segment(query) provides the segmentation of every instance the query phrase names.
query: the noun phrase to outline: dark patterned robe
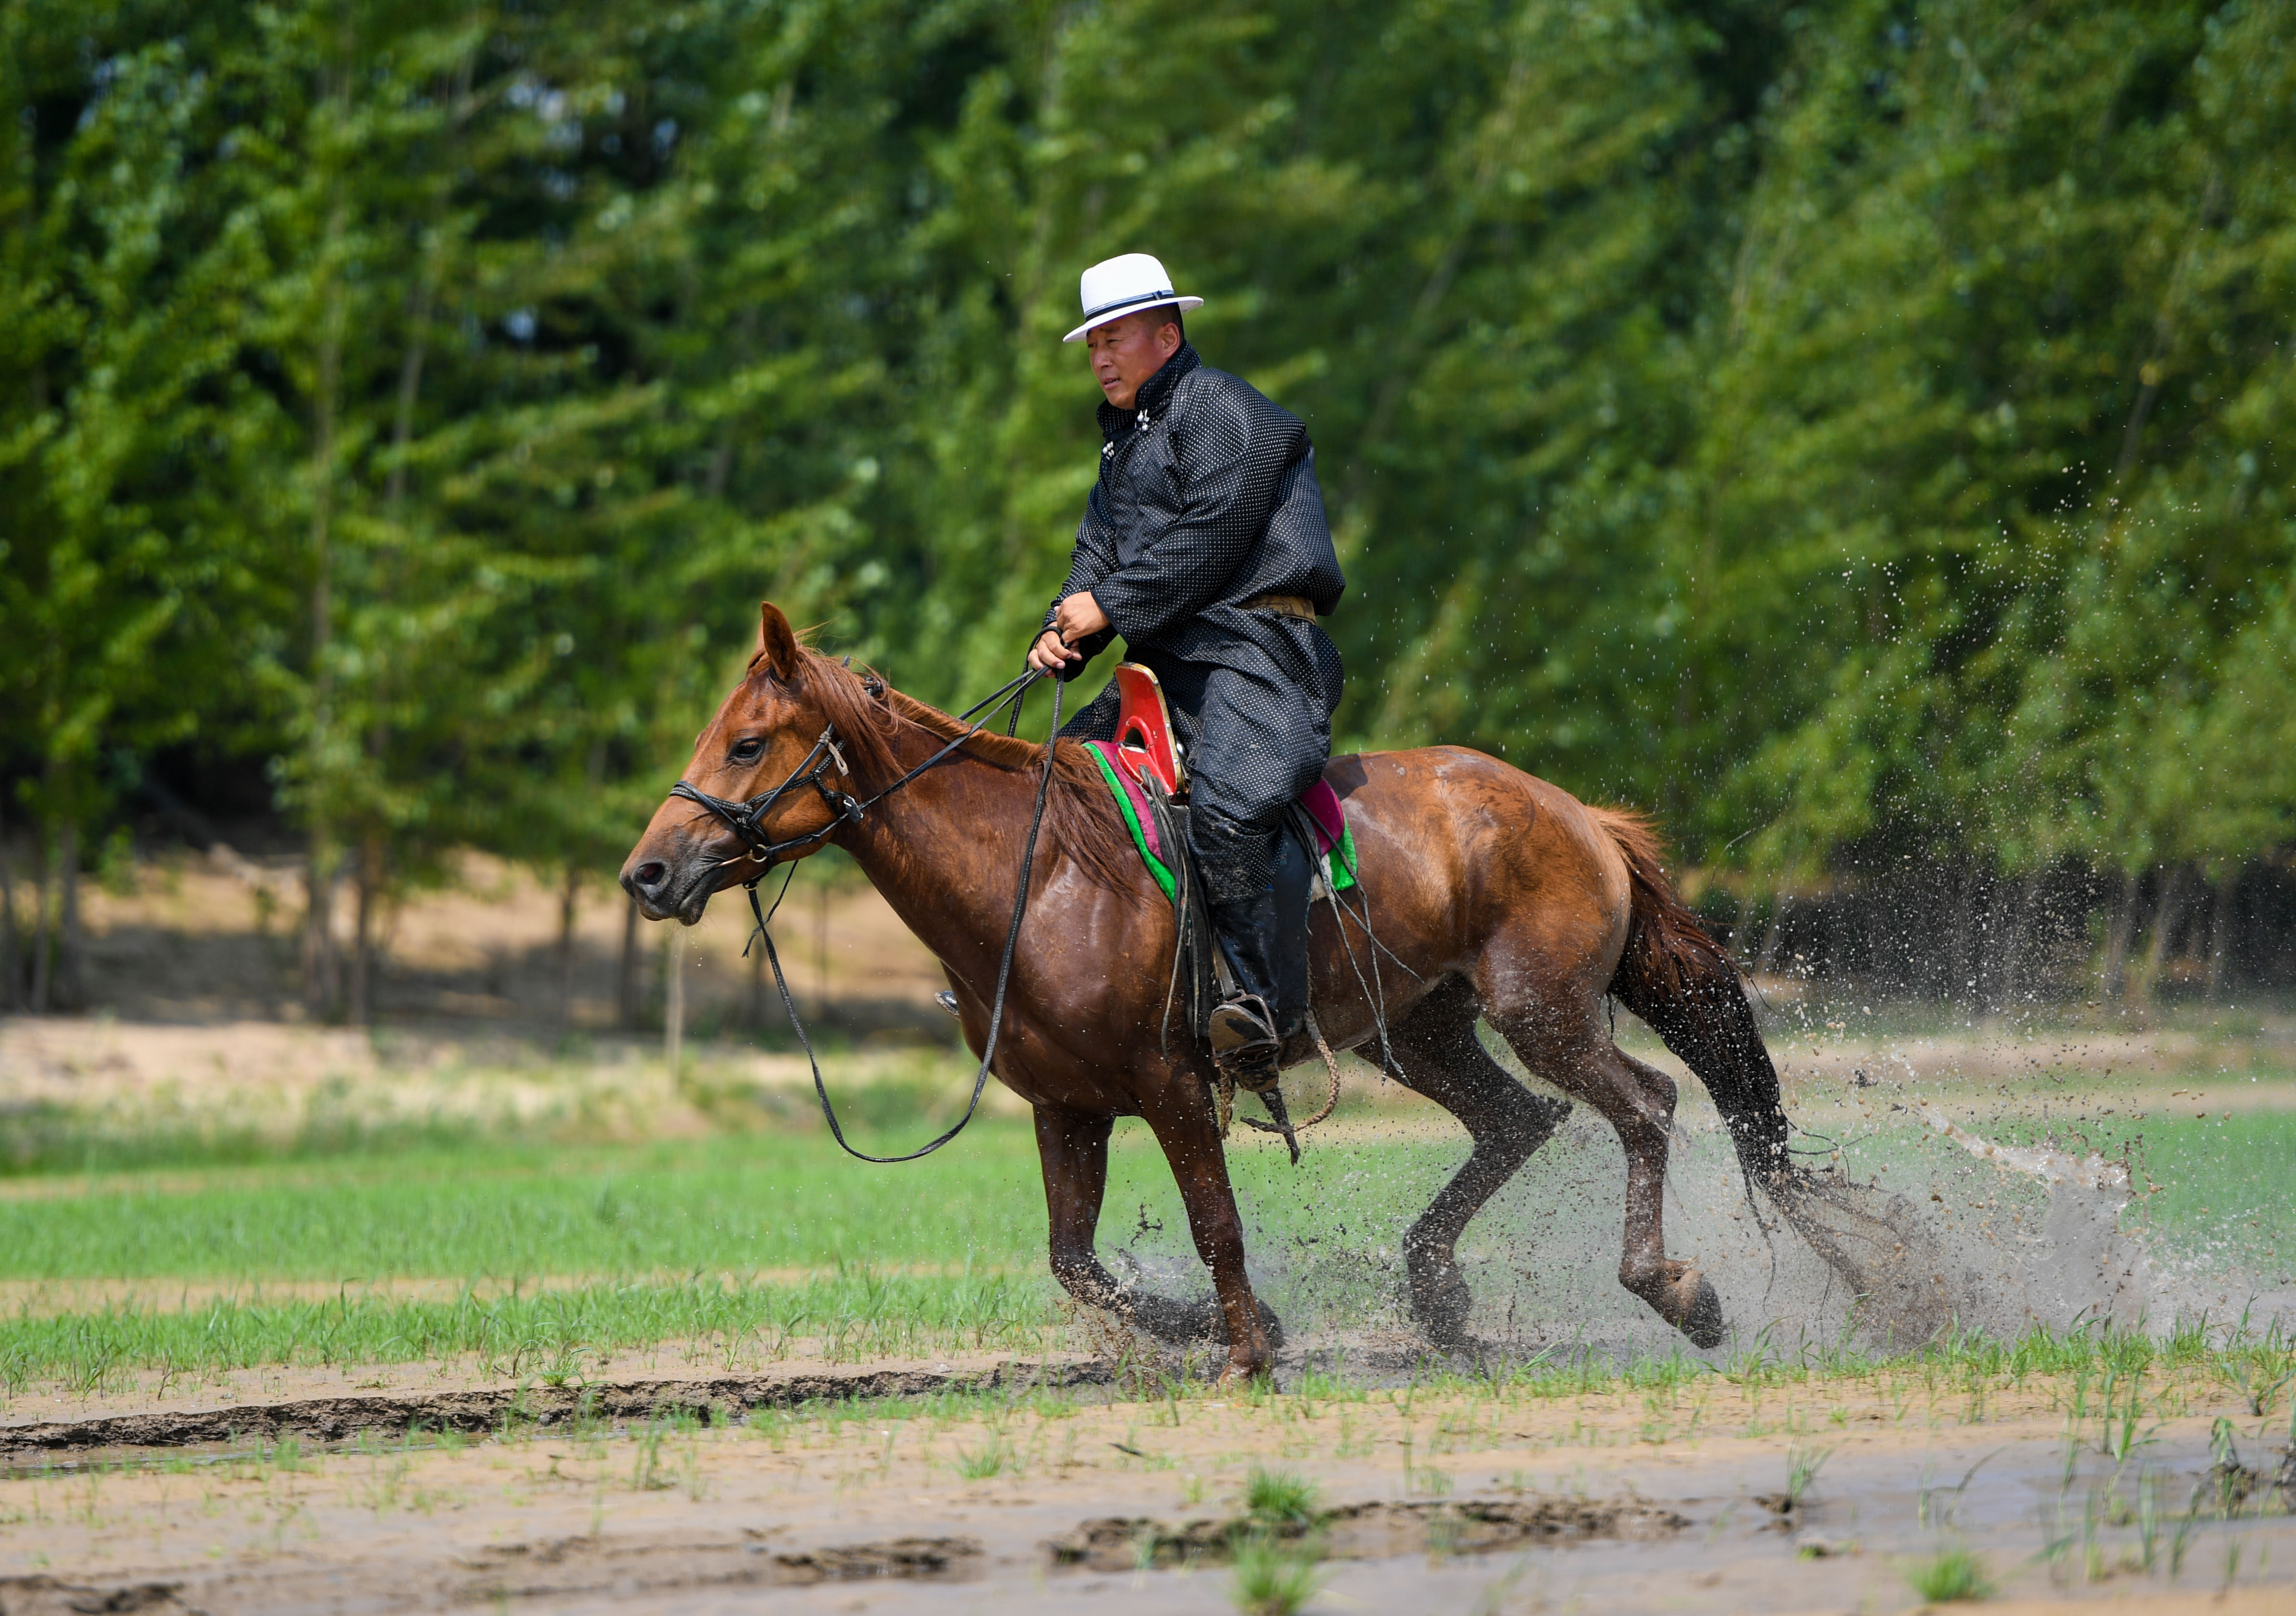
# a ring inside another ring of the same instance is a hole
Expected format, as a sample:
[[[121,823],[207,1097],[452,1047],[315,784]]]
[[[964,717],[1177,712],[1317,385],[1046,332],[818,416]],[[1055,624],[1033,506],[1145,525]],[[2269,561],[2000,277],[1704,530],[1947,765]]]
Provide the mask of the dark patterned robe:
[[[1242,604],[1263,594],[1302,596],[1328,616],[1344,589],[1314,469],[1314,450],[1303,424],[1239,378],[1205,366],[1185,343],[1141,388],[1131,411],[1102,404],[1103,457],[1061,596],[1091,591],[1113,628],[1078,643],[1087,663],[1120,634],[1131,657],[1158,673],[1189,755],[1192,836],[1213,902],[1242,900],[1268,887],[1267,858],[1283,811],[1318,778],[1330,752],[1330,718],[1341,698],[1344,675],[1336,649],[1316,624]],[[1112,739],[1119,699],[1112,684],[1062,730],[1071,737]]]

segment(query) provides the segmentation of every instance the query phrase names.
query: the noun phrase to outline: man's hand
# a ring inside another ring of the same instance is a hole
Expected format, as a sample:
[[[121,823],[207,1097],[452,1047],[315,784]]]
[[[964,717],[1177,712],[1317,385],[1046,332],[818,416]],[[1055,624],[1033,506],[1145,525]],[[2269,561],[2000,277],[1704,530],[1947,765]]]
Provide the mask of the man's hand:
[[[1042,673],[1058,673],[1069,663],[1081,661],[1081,654],[1068,646],[1056,631],[1046,630],[1032,647],[1027,656],[1027,666]]]
[[[1088,591],[1065,597],[1055,610],[1054,627],[1042,633],[1027,656],[1028,666],[1041,672],[1057,673],[1071,664],[1080,664],[1085,658],[1071,642],[1102,633],[1111,626],[1110,620]]]
[[[1090,592],[1079,592],[1062,599],[1055,613],[1054,625],[1063,640],[1070,644],[1110,629],[1111,621]]]

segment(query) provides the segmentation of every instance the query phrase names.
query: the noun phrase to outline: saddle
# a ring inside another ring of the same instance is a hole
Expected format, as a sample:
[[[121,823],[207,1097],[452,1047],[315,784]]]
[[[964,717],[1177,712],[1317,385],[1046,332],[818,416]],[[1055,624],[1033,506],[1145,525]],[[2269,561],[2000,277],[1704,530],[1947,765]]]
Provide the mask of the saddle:
[[[1128,662],[1118,665],[1114,677],[1120,697],[1115,743],[1117,764],[1142,781],[1152,775],[1168,798],[1183,797],[1186,782],[1184,753],[1173,731],[1168,708],[1156,674],[1144,665]]]
[[[1115,670],[1120,706],[1113,742],[1088,742],[1151,876],[1175,907],[1180,938],[1164,1016],[1166,1031],[1176,1010],[1193,1038],[1205,1039],[1211,1014],[1231,984],[1194,866],[1188,834],[1187,763],[1157,675],[1144,665],[1125,662]],[[1356,852],[1340,799],[1328,783],[1319,779],[1290,810],[1287,827],[1318,864],[1309,902],[1354,886]]]

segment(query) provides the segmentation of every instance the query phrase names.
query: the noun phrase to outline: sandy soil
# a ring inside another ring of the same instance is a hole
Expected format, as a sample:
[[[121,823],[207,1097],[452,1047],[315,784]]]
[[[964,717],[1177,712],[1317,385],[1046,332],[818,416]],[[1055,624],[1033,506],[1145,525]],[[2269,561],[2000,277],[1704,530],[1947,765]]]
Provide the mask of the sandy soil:
[[[712,1127],[711,1096],[753,1091],[794,1097],[808,1082],[801,1057],[758,1050],[751,1028],[780,1032],[780,1008],[742,951],[747,917],[719,903],[698,928],[640,927],[641,984],[656,1008],[673,948],[688,986],[687,1082],[669,1082],[660,1033],[612,1031],[626,901],[603,886],[580,894],[570,977],[558,955],[559,894],[512,866],[472,855],[450,889],[411,894],[390,908],[384,928],[381,1027],[372,1032],[302,1024],[295,967],[300,877],[291,861],[254,861],[222,848],[143,866],[119,891],[91,884],[86,897],[94,1012],[87,1016],[0,1018],[0,1109],[66,1112],[80,1122],[128,1130],[244,1128],[251,1117],[283,1135],[311,1125],[466,1124],[509,1129],[576,1128],[599,1137],[691,1134]],[[1906,1090],[2002,1111],[2081,1107],[2095,1114],[2192,1111],[2213,1114],[2296,1103],[2296,1016],[2248,1016],[2220,1034],[2154,1024],[2122,1009],[2075,1010],[2062,1027],[2004,1023],[1884,1037],[1775,983],[1769,1032],[1792,1107],[1811,1123]],[[931,1001],[943,983],[936,963],[865,884],[799,886],[776,926],[803,1010],[862,1042],[834,1060],[841,1083],[918,1074],[950,1061],[955,1028]],[[1349,1102],[1447,1136],[1453,1124],[1352,1059],[1346,1064]],[[1680,1065],[1628,1016],[1620,1032],[1635,1051],[1681,1075]],[[1703,1094],[1686,1083],[1685,1118],[1700,1118]],[[990,1086],[991,1106],[1019,1109],[1001,1085]]]
[[[778,1609],[910,1611],[1106,1608],[1128,1612],[1226,1610],[1233,1581],[1219,1550],[1253,1465],[1283,1466],[1317,1488],[1329,1610],[1907,1611],[1920,1604],[1905,1573],[1944,1546],[1973,1548],[2011,1601],[2125,1602],[2245,1616],[2296,1606],[2296,1525],[2272,1494],[2219,1519],[2209,1473],[2213,1422],[2229,1417],[2239,1457],[2260,1472],[2277,1465],[2286,1413],[2263,1422],[2200,1379],[2149,1385],[2143,1445],[2120,1466],[2097,1450],[2101,1421],[2069,1422],[2070,1386],[2041,1382],[1974,1387],[1915,1373],[1765,1391],[1711,1377],[1683,1389],[1551,1400],[1393,1390],[1346,1395],[1309,1382],[1279,1396],[1198,1388],[1151,1399],[1111,1385],[932,1405],[852,1402],[765,1409],[723,1426],[611,1411],[584,1424],[511,1425],[470,1441],[373,1434],[328,1449],[260,1444],[51,1457],[46,1471],[19,1463],[0,1487],[0,1609],[385,1610],[488,1604],[552,1610],[750,1608],[767,1586]],[[1820,1465],[1798,1504],[1782,1508],[1796,1460]]]
[[[189,1024],[70,1016],[0,1017],[0,1108],[47,1108],[119,1128],[245,1126],[250,1117],[284,1136],[314,1123],[455,1123],[522,1130],[578,1122],[592,1135],[618,1138],[691,1135],[711,1128],[706,1097],[751,1091],[802,1099],[811,1082],[804,1058],[734,1041],[689,1041],[685,1083],[672,1084],[657,1040],[595,1040],[581,1049],[551,1054],[510,1030],[425,1025],[371,1032],[257,1019]],[[2022,1039],[1993,1030],[1914,1040],[1777,1040],[1774,1046],[1791,1110],[1811,1125],[1909,1097],[1944,1100],[1967,1118],[2052,1110],[2090,1116],[2210,1115],[2296,1107],[2296,1056],[2270,1036],[2211,1041],[2173,1032]],[[1351,1057],[1341,1062],[1347,1107],[1319,1136],[1336,1143],[1364,1129],[1456,1134],[1452,1120]],[[925,1076],[944,1081],[962,1060],[947,1047],[840,1050],[832,1061],[840,1086]],[[1664,1049],[1628,1037],[1637,1053],[1681,1078],[1685,1122],[1711,1113],[1702,1090]],[[1304,1067],[1286,1080],[1308,1108],[1320,1104],[1321,1073]],[[1000,1084],[986,1097],[993,1114],[1024,1109]]]
[[[509,1038],[437,1032],[372,1033],[250,1020],[197,1025],[132,1023],[90,1017],[0,1017],[0,1110],[50,1112],[79,1126],[128,1134],[258,1130],[284,1141],[313,1128],[441,1127],[619,1140],[701,1135],[716,1126],[709,1106],[757,1094],[799,1113],[811,1110],[810,1076],[804,1058],[726,1042],[688,1044],[682,1082],[672,1082],[658,1040],[605,1041],[560,1056]],[[838,1051],[832,1060],[840,1088],[946,1074],[941,1050],[898,1048]],[[1023,1114],[1026,1106],[998,1084],[983,1099],[990,1114]],[[71,1193],[69,1185],[0,1186],[0,1195]]]
[[[603,878],[579,890],[570,981],[559,955],[559,893],[521,869],[477,853],[460,858],[453,886],[407,894],[383,912],[378,1005],[386,1021],[469,1027],[474,1023],[539,1032],[613,1026],[627,900]],[[299,870],[291,859],[253,861],[221,846],[209,855],[182,854],[140,867],[122,890],[84,888],[92,1008],[134,1021],[300,1021],[298,951],[303,903]],[[946,985],[934,959],[849,866],[836,884],[808,882],[794,888],[776,926],[792,985],[808,1011],[827,1008],[850,1024],[928,1027],[931,994]],[[749,917],[739,902],[718,902],[694,928],[641,925],[636,933],[643,984],[658,1012],[663,973],[674,945],[686,976],[690,1022],[761,1020],[772,988],[741,955]],[[338,941],[348,948],[351,905],[337,905]]]

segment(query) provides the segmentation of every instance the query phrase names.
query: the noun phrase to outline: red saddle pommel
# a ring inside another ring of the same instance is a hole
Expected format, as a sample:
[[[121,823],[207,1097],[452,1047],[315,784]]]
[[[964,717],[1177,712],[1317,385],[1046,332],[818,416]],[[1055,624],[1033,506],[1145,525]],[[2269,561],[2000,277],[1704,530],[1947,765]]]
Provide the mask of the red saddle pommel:
[[[1144,782],[1152,774],[1170,796],[1177,796],[1185,787],[1187,771],[1174,736],[1168,709],[1156,675],[1144,665],[1119,663],[1114,673],[1120,702],[1115,740],[1118,758]]]

